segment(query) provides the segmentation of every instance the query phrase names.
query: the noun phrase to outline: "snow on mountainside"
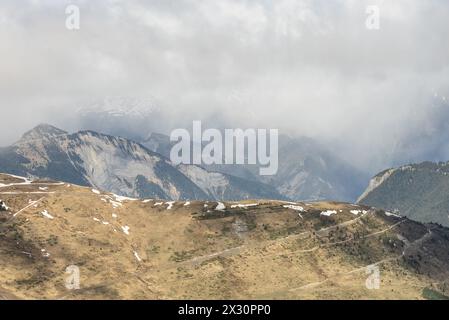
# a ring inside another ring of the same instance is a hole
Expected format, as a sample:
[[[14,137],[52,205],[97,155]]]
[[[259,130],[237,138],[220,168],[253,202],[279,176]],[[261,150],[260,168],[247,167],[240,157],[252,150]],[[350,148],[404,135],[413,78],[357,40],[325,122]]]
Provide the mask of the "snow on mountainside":
[[[127,196],[146,198],[150,197],[175,200],[184,199],[240,199],[242,194],[244,198],[260,198],[266,196],[270,198],[283,198],[274,190],[270,191],[270,186],[261,187],[245,182],[238,184],[233,179],[229,179],[228,188],[223,188],[223,193],[209,191],[221,188],[215,178],[217,174],[202,170],[203,180],[209,182],[210,186],[202,182],[198,185],[170,163],[168,159],[147,149],[140,144],[127,139],[101,134],[91,131],[81,131],[73,134],[69,134],[61,130],[48,125],[41,125],[26,133],[15,145],[0,150],[0,171],[23,175],[28,175],[65,181],[96,188]]]

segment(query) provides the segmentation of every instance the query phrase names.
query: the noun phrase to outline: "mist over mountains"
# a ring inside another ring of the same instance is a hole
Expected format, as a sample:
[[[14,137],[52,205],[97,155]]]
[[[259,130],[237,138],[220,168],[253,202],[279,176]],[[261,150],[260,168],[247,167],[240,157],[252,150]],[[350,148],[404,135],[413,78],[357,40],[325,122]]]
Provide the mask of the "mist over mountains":
[[[73,33],[64,26],[65,3],[26,0],[27,6],[19,6],[15,1],[4,1],[0,9],[0,35],[4,40],[0,46],[5,53],[0,68],[0,103],[7,125],[0,126],[1,166],[5,171],[48,177],[112,190],[137,197],[226,199],[253,197],[266,197],[305,200],[324,199],[354,201],[362,194],[371,177],[386,169],[426,161],[449,161],[449,94],[448,25],[449,5],[443,2],[410,0],[386,1],[339,1],[337,6],[328,1],[290,0],[261,2],[247,1],[211,1],[196,3],[180,0],[176,7],[168,3],[142,1],[78,3],[82,18],[81,29]],[[193,120],[200,120],[208,128],[255,128],[280,129],[279,172],[273,177],[260,177],[257,173],[258,166],[215,165],[209,166],[173,166],[167,158],[171,145],[167,138],[173,129],[190,127]],[[372,31],[366,27],[366,5],[378,6],[381,13],[380,28]],[[41,127],[31,131],[34,136],[44,133],[44,142],[16,140],[39,123],[49,123],[60,129]]]
[[[282,123],[273,122],[270,126],[264,126],[253,117],[249,115],[241,117],[243,121],[234,121],[225,113],[193,113],[186,115],[177,112],[176,108],[165,105],[163,101],[155,98],[141,98],[121,96],[110,96],[96,100],[73,104],[71,113],[59,112],[55,109],[53,114],[44,116],[41,122],[46,123],[52,123],[71,132],[82,130],[92,130],[112,135],[125,137],[136,141],[143,142],[150,140],[154,143],[157,135],[163,135],[159,138],[164,140],[163,136],[169,136],[171,131],[177,128],[184,128],[190,130],[194,120],[201,120],[205,127],[216,128],[222,130],[226,128],[278,128],[281,135],[297,139],[310,139],[360,171],[369,176],[373,176],[386,168],[427,161],[445,161],[449,159],[447,129],[447,125],[449,117],[449,100],[443,95],[433,92],[428,102],[421,110],[417,111],[419,118],[409,121],[408,127],[403,127],[397,123],[392,123],[388,129],[384,130],[379,127],[374,134],[369,133],[364,122],[358,122],[350,125],[351,137],[342,138],[339,133],[343,129],[339,124],[334,128],[336,132],[334,136],[328,137],[317,137],[301,135],[285,128]],[[381,141],[363,141],[368,133],[374,140],[387,131],[390,135]],[[234,101],[229,103],[229,109],[239,110],[239,105]],[[298,119],[300,128],[302,114],[294,114]],[[36,125],[35,123],[27,127],[23,132]],[[17,133],[17,137],[10,140],[16,140],[21,133]],[[168,155],[167,149],[164,155]],[[375,112],[374,117],[378,116]]]
[[[281,132],[279,143],[279,169],[276,175],[264,177],[259,175],[259,165],[203,165],[207,170],[215,171],[253,181],[274,185],[279,192],[291,199],[313,200],[320,199],[354,201],[365,187],[370,176],[367,172],[356,168],[350,162],[343,160],[340,152],[333,152],[325,145],[313,139],[304,137],[290,137]],[[175,144],[170,141],[169,133],[165,134],[150,131],[151,128],[143,128],[133,125],[134,114],[126,112],[126,108],[122,107],[114,109],[103,109],[99,111],[79,113],[79,122],[82,127],[88,127],[114,135],[120,135],[134,139],[149,149],[169,158],[171,147]],[[165,119],[161,112],[148,112],[144,117],[150,123],[157,121],[159,116]],[[185,119],[185,128],[191,131],[191,124]],[[220,127],[226,128],[224,120]]]
[[[312,200],[325,199],[329,200],[354,201],[362,194],[368,184],[369,178],[389,166],[383,167],[377,171],[365,169],[360,169],[347,159],[353,157],[357,158],[360,154],[346,153],[338,149],[339,144],[333,145],[310,138],[284,135],[281,130],[279,142],[279,170],[275,176],[261,177],[258,173],[258,165],[204,165],[199,169],[173,168],[177,172],[186,177],[195,185],[203,184],[202,193],[186,193],[184,198],[215,199],[244,199],[248,197],[265,197],[278,199],[282,197],[295,200]],[[173,123],[185,123],[185,128],[189,130],[191,124],[190,119],[169,118],[169,113],[159,106],[163,103],[155,99],[145,99],[121,97],[108,97],[76,108],[67,118],[60,118],[60,122],[68,125],[63,128],[73,131],[90,131],[136,142],[149,151],[157,154],[160,159],[168,159],[172,144],[169,138],[169,125]],[[402,165],[423,159],[430,160],[444,160],[447,140],[444,135],[446,123],[443,116],[447,109],[447,103],[443,97],[435,96],[434,102],[430,109],[432,121],[427,128],[415,133],[414,137],[397,144],[390,152],[384,155],[384,162]],[[89,182],[83,173],[69,177],[73,183],[88,184],[126,195],[139,197],[150,196],[172,199],[178,198],[166,190],[150,189],[140,177],[138,186],[128,187],[136,183],[137,174],[114,187],[115,183],[107,182]],[[233,180],[229,183],[234,186],[244,184],[245,188],[239,188],[224,193],[220,186],[212,185],[225,178]],[[44,175],[59,180],[67,180],[66,175],[71,175],[71,169],[62,175],[51,176],[47,171]],[[193,173],[208,176],[208,182],[198,182],[197,178],[192,177]],[[226,119],[221,119],[219,127],[226,128]],[[42,175],[35,167],[34,171],[20,172]],[[259,193],[255,191],[258,183],[264,186]],[[211,179],[211,173],[225,175]],[[138,190],[144,184],[148,191]],[[6,168],[8,163],[3,163],[1,167]]]
[[[39,123],[50,123],[72,132],[91,129],[106,133],[105,128],[70,122],[77,109],[91,106],[100,107],[103,103],[88,103],[113,96],[138,97],[154,113],[153,117],[134,116],[133,126],[143,131],[167,134],[174,128],[187,127],[192,120],[199,119],[211,127],[274,128],[291,137],[308,137],[318,141],[352,165],[373,175],[386,168],[420,160],[440,160],[442,147],[434,144],[448,119],[447,104],[443,99],[449,97],[448,24],[449,4],[443,1],[395,0],[356,1],[344,0],[336,2],[307,0],[255,1],[220,1],[194,2],[181,0],[175,5],[158,1],[99,1],[94,3],[79,1],[82,20],[80,31],[72,32],[64,26],[66,2],[24,0],[25,6],[11,0],[2,1],[0,14],[3,60],[0,70],[2,116],[10,120],[10,125],[0,128],[0,145],[9,146],[24,132]],[[370,30],[365,27],[367,5],[377,5],[381,13],[380,30]],[[125,103],[120,108],[132,109],[141,103]],[[434,108],[435,94],[442,107]]]
[[[185,199],[218,200],[266,199],[339,200],[354,201],[364,188],[367,177],[321,147],[312,140],[281,137],[280,151],[283,155],[278,173],[274,176],[259,176],[257,165],[248,166],[230,165],[197,166],[193,165],[173,165],[167,155],[171,145],[168,137],[161,134],[152,135],[139,142],[121,137],[103,134],[95,131],[80,131],[72,134],[49,125],[39,125],[23,135],[21,139],[10,147],[0,149],[0,171],[18,175],[59,180],[97,188],[122,195],[143,198],[157,198],[175,200]]]

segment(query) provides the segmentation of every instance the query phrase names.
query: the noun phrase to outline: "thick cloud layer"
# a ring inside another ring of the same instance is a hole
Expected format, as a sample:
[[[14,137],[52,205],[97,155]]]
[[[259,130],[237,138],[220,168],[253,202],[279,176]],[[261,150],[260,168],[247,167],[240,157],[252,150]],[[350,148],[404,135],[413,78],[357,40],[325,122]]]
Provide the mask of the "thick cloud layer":
[[[449,97],[449,2],[444,0],[369,0],[258,0],[152,0],[66,1],[34,0],[23,1],[3,0],[0,5],[0,101],[3,123],[0,127],[0,144],[5,145],[14,141],[24,131],[39,122],[57,123],[63,113],[69,114],[84,101],[116,95],[142,98],[155,97],[168,116],[167,128],[187,125],[192,119],[208,119],[208,126],[218,126],[279,128],[284,133],[314,137],[329,144],[338,153],[360,167],[373,170],[398,162],[430,157],[445,157],[425,148],[440,135],[438,131],[449,118],[448,105],[445,97]],[[80,30],[67,30],[65,9],[68,4],[78,5],[81,13]],[[380,10],[380,30],[371,30],[366,27],[367,5],[377,5]]]

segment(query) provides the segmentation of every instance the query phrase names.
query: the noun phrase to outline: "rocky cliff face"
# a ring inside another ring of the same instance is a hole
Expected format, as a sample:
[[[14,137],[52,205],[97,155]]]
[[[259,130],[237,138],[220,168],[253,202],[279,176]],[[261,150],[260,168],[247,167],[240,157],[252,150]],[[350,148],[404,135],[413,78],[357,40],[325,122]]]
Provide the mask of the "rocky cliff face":
[[[72,134],[63,131],[48,125],[41,125],[26,133],[14,146],[0,150],[0,170],[11,173],[26,176],[42,177],[69,182],[81,185],[89,186],[123,195],[144,198],[156,198],[177,200],[182,199],[224,199],[239,199],[241,194],[243,198],[282,198],[274,188],[248,181],[240,181],[236,178],[230,177],[224,177],[220,180],[215,179],[216,173],[201,170],[201,175],[207,177],[208,184],[202,183],[198,184],[191,180],[185,173],[194,172],[194,167],[182,171],[172,165],[168,159],[157,153],[149,150],[139,143],[123,138],[102,134],[92,131],[82,131]],[[222,188],[223,192],[210,192],[210,190]],[[192,179],[196,175],[189,174]]]
[[[285,136],[279,136],[279,169],[276,175],[263,177],[258,174],[259,165],[214,165],[204,166],[206,169],[241,178],[245,180],[256,181],[273,186],[284,197],[296,200],[336,200],[354,202],[363,190],[364,186],[369,180],[369,176],[342,160],[337,154],[333,154],[312,139],[304,138],[292,138]],[[169,137],[159,134],[152,134],[142,142],[145,146],[168,157],[171,145]]]

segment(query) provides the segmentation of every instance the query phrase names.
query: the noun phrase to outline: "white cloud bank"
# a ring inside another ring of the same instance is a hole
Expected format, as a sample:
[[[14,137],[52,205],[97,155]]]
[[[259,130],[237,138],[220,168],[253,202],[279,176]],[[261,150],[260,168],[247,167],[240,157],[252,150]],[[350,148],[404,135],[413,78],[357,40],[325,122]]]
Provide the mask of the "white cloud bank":
[[[193,119],[216,118],[236,126],[278,128],[287,133],[311,136],[338,147],[356,164],[366,168],[379,167],[395,161],[388,156],[398,145],[422,136],[432,136],[436,123],[449,116],[442,97],[449,96],[449,2],[442,0],[396,0],[392,1],[328,0],[209,0],[97,1],[3,0],[0,5],[0,100],[2,119],[9,119],[0,128],[0,144],[9,144],[38,121],[52,122],[55,115],[54,108],[61,112],[73,112],[72,105],[78,101],[115,95],[138,97],[154,96],[163,103],[167,113],[175,115],[173,122],[167,125],[184,126]],[[71,32],[65,28],[65,7],[69,4],[78,5],[81,11],[81,30]],[[374,4],[380,7],[380,31],[369,30],[365,27],[366,7]],[[436,103],[434,93],[441,97]]]

